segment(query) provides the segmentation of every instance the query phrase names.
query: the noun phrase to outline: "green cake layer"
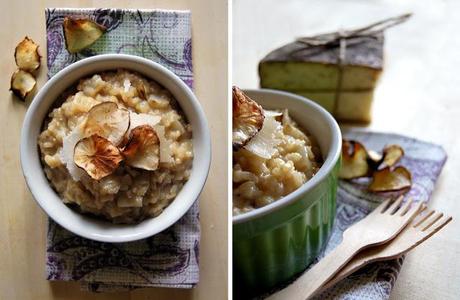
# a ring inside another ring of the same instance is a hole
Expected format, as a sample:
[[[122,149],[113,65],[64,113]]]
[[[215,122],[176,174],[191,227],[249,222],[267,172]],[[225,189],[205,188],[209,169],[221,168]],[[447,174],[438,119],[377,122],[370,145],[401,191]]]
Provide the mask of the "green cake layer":
[[[260,82],[261,87],[286,90],[335,90],[338,85],[339,73],[337,65],[307,62],[279,62],[267,62],[261,63],[259,68]],[[380,70],[359,66],[344,66],[342,70],[342,90],[360,90],[373,89],[381,72]]]
[[[337,107],[335,107],[335,100],[336,96],[335,92],[321,92],[295,91],[294,93],[305,97],[316,102],[332,113],[333,113],[336,118],[342,121],[360,122],[367,123],[371,121],[371,110],[373,95],[373,89],[368,91],[364,91],[348,92],[347,91],[341,92]]]

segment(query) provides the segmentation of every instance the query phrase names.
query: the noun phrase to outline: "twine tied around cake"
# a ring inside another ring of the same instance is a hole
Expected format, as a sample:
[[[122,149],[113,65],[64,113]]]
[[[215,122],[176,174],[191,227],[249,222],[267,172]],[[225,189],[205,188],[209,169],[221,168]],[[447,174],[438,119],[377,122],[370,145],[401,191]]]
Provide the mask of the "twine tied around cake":
[[[407,13],[402,15],[385,19],[357,29],[351,30],[342,30],[332,33],[322,34],[310,37],[305,37],[297,38],[296,42],[304,45],[306,47],[302,47],[292,52],[291,55],[309,49],[317,47],[339,47],[339,52],[337,57],[338,73],[338,78],[335,95],[333,113],[336,114],[339,101],[341,95],[341,91],[343,76],[343,70],[346,54],[347,44],[349,44],[355,40],[367,37],[372,37],[377,38],[378,35],[382,33],[387,29],[405,22],[412,16],[412,13]]]
[[[304,44],[309,47],[325,46],[330,45],[337,44],[341,42],[341,40],[354,39],[362,37],[371,37],[375,36],[389,28],[400,24],[408,20],[412,16],[412,12],[395,17],[393,17],[382,20],[363,27],[352,30],[341,30],[334,33],[322,34],[310,37],[302,37],[295,40],[298,42]],[[300,49],[297,51],[301,51]]]

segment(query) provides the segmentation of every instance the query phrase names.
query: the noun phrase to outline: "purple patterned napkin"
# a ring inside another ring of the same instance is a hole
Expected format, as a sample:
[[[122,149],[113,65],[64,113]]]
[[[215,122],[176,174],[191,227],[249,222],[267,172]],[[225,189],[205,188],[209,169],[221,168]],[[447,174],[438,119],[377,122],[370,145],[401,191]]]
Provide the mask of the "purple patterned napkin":
[[[434,188],[437,179],[446,161],[447,155],[441,146],[436,145],[400,135],[392,134],[357,131],[345,131],[344,138],[361,141],[367,149],[380,150],[387,144],[398,144],[404,149],[405,155],[399,164],[404,165],[412,173],[413,186],[407,195],[413,197],[415,201],[427,202]],[[388,299],[402,265],[404,258],[372,264],[345,279],[315,298],[319,299]],[[364,186],[340,180],[338,192],[337,207],[337,215],[332,235],[325,251],[326,254],[336,247],[342,239],[342,234],[345,229],[366,216],[383,200],[382,196],[366,192]]]
[[[83,288],[93,291],[106,291],[144,287],[164,287],[191,288],[199,282],[199,245],[200,235],[198,203],[195,203],[188,213],[173,226],[161,233],[141,241],[119,244],[102,243],[84,239],[69,232],[50,220],[47,238],[47,263],[46,268],[48,280],[80,281]],[[64,67],[88,56],[107,53],[121,53],[141,56],[159,63],[172,71],[192,88],[193,80],[191,50],[191,14],[187,11],[143,10],[99,9],[59,9],[46,9],[48,78],[52,76]],[[107,33],[89,48],[77,54],[69,54],[65,47],[62,25],[64,16],[78,16],[87,17],[107,27]]]

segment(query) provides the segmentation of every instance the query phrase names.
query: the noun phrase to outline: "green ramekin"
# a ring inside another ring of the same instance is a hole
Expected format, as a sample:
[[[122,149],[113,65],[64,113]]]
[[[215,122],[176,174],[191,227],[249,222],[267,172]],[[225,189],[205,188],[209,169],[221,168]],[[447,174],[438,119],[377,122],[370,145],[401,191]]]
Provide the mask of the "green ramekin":
[[[301,272],[305,270],[326,244],[331,232],[336,213],[336,203],[337,177],[340,166],[341,146],[341,133],[338,125],[332,116],[324,109],[315,103],[303,97],[289,93],[265,89],[245,91],[249,96],[267,109],[288,109],[291,116],[300,126],[308,130],[316,139],[323,155],[324,163],[316,175],[294,192],[266,206],[244,214],[233,217],[233,278],[235,299],[250,298],[270,290],[279,285],[287,282]]]

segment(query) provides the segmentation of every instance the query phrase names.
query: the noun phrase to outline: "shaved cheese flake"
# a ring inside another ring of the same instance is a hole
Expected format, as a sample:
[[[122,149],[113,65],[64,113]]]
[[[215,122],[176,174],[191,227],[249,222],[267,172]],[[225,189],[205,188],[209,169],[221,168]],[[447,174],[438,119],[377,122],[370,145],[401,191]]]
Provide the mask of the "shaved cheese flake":
[[[131,81],[130,83],[129,79],[125,79],[123,83],[124,88],[124,92],[127,93],[129,90],[131,86]]]
[[[156,115],[149,114],[143,113],[136,113],[131,111],[130,114],[130,127],[128,131],[128,136],[130,132],[130,131],[135,128],[139,126],[146,125],[153,127],[159,123],[161,121],[161,117]]]
[[[267,117],[271,117],[275,118],[283,115],[283,113],[279,111],[273,110],[264,110],[264,115]]]
[[[272,117],[266,117],[264,121],[262,129],[244,146],[245,149],[255,154],[256,155],[266,159],[270,159],[275,153],[277,151],[275,147],[280,143],[280,140],[276,139],[275,136],[276,131],[281,130],[281,124]]]
[[[84,176],[87,175],[85,171],[77,166],[74,161],[74,150],[76,145],[84,136],[83,132],[78,125],[74,130],[63,139],[63,146],[59,154],[61,160],[65,165],[71,176],[73,180],[78,181]]]
[[[168,163],[172,163],[173,162],[172,153],[170,148],[171,144],[171,141],[165,137],[165,131],[164,127],[160,125],[155,125],[154,128],[159,139],[160,143],[160,162]]]

